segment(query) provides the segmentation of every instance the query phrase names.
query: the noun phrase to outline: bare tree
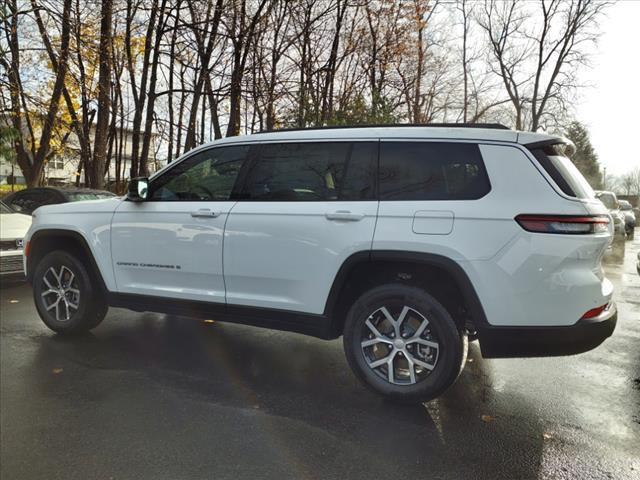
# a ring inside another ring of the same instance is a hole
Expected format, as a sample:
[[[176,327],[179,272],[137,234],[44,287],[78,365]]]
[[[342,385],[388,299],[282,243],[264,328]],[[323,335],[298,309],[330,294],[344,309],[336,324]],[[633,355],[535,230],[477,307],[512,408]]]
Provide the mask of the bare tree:
[[[112,55],[111,48],[112,11],[113,5],[112,0],[102,0],[101,11],[99,68],[98,95],[98,106],[97,123],[95,128],[94,151],[93,161],[90,169],[86,170],[89,186],[99,189],[103,187],[107,148],[107,141],[109,122],[111,88],[110,84],[111,74],[111,59]]]
[[[64,1],[62,14],[59,19],[61,32],[59,50],[56,56],[55,78],[50,97],[43,112],[34,112],[29,107],[29,93],[24,87],[20,58],[21,53],[18,20],[20,14],[16,0],[9,0],[7,5],[9,14],[2,19],[10,57],[0,56],[0,61],[7,73],[10,95],[10,114],[12,126],[19,134],[15,140],[16,160],[25,177],[28,186],[40,184],[44,165],[50,153],[50,146],[54,125],[58,112],[68,66],[70,33],[71,0]],[[31,8],[36,12],[40,7],[35,0],[31,0]],[[42,125],[37,130],[34,125],[36,122]]]
[[[232,62],[231,81],[229,91],[229,118],[226,136],[233,136],[238,135],[240,131],[241,113],[240,109],[241,105],[242,84],[247,60],[253,38],[256,34],[259,23],[263,18],[267,18],[267,14],[273,3],[267,0],[260,0],[253,13],[247,10],[248,2],[244,0],[232,0],[230,17],[227,21],[227,33],[232,45]]]
[[[535,131],[542,127],[546,116],[553,121],[566,110],[565,100],[577,86],[575,79],[576,68],[585,62],[587,48],[598,36],[597,24],[602,12],[608,6],[607,2],[588,0],[541,0],[535,4],[511,1],[484,0],[484,14],[478,22],[487,35],[493,58],[494,71],[501,79],[513,107],[516,129],[528,129]]]

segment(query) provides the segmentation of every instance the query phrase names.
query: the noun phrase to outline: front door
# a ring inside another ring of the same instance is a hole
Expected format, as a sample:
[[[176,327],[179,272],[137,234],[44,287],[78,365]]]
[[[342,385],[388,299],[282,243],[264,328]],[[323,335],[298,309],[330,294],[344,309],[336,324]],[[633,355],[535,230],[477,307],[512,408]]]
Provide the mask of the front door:
[[[112,223],[112,259],[118,292],[182,299],[224,303],[225,293],[222,264],[223,238],[224,227],[228,214],[235,202],[230,200],[234,184],[250,147],[236,145],[202,150],[181,161],[151,181],[149,200],[142,202],[123,201],[116,211]]]

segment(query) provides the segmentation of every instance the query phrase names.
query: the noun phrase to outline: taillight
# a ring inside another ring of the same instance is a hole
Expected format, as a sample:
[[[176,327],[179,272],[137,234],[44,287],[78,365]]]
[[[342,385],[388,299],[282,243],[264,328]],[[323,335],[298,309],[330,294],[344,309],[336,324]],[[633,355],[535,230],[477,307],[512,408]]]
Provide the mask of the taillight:
[[[608,227],[610,220],[608,216],[601,215],[595,216],[576,216],[554,215],[521,214],[514,218],[522,228],[530,232],[543,233],[568,234],[587,234],[604,233],[608,232]]]
[[[594,318],[598,316],[607,308],[608,304],[607,302],[607,304],[597,307],[586,312],[581,318],[582,319],[587,319]]]

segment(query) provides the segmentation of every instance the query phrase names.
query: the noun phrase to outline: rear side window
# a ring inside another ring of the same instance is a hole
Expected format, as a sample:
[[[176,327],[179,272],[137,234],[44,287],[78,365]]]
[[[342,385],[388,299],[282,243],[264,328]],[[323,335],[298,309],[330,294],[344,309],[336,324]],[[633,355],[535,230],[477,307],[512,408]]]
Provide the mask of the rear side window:
[[[540,164],[563,192],[569,196],[581,199],[589,199],[594,198],[594,191],[588,182],[571,161],[565,154],[565,149],[563,144],[555,144],[530,149]]]
[[[380,156],[379,190],[381,200],[468,200],[481,198],[490,191],[490,183],[477,144],[461,143],[427,142],[382,142]]]
[[[248,200],[263,201],[328,201],[337,200],[348,201],[369,200],[374,198],[376,146],[374,142],[307,142],[303,143],[281,143],[265,144],[260,147],[256,162],[248,173],[240,198]]]
[[[596,196],[609,210],[613,210],[618,209],[620,204],[617,200],[617,198],[614,193],[603,192],[596,195]]]

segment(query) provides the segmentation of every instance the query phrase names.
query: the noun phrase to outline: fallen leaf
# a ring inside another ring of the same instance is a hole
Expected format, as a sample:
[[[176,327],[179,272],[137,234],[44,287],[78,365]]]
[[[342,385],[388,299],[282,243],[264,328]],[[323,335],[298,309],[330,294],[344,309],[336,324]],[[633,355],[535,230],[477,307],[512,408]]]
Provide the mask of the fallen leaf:
[[[553,438],[553,434],[549,432],[543,432],[543,438],[548,440],[549,439]]]
[[[64,371],[63,370],[62,368],[54,368],[53,370],[52,368],[52,373],[55,374],[59,374]]]
[[[489,415],[485,415],[484,413],[481,417],[482,421],[486,423],[488,423],[493,421],[497,418],[496,417]]]
[[[11,299],[9,302],[9,303],[14,304],[19,303],[19,300],[15,299]]]
[[[202,322],[207,323],[211,324],[214,323],[214,320],[208,319],[207,319]]]
[[[469,358],[467,361],[470,363],[472,363],[474,361],[473,358]]]

